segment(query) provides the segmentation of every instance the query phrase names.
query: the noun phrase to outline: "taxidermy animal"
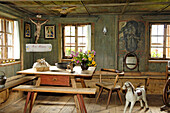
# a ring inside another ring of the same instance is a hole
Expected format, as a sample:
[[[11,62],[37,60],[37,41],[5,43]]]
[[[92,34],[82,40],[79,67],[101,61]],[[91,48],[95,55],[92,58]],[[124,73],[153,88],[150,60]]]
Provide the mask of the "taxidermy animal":
[[[135,89],[135,87],[131,84],[133,83],[126,81],[128,82],[125,82],[122,88],[122,90],[127,90],[125,98],[126,98],[126,103],[124,109],[124,113],[126,113],[126,110],[129,104],[130,103],[131,103],[130,110],[129,108],[129,113],[133,113],[132,112],[133,107],[136,102],[136,101],[140,101],[141,108],[140,109],[140,110],[144,108],[144,106],[142,100],[144,101],[146,109],[145,108],[145,112],[149,110],[149,109],[146,98],[146,93],[143,85],[143,88],[142,86]]]
[[[41,58],[43,59],[38,59],[36,60],[38,61],[33,64],[33,68],[40,67],[50,67],[50,66],[45,60],[45,58]]]

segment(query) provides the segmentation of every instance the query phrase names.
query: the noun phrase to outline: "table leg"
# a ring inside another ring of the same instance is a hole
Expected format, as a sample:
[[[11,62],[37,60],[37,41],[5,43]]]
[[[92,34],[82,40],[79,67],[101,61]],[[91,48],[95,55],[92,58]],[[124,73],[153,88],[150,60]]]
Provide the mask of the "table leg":
[[[83,88],[86,88],[86,86],[85,82],[83,78],[80,78],[81,82]]]
[[[84,96],[80,95],[82,103],[85,113],[87,113],[87,112],[84,102],[83,97]]]
[[[29,113],[31,113],[33,105],[32,103],[34,98],[34,92],[32,92],[31,95],[30,108]]]
[[[80,94],[77,94],[77,96],[79,104],[81,111],[81,113],[85,113],[83,112],[84,110],[84,108],[81,97],[80,98]]]
[[[27,105],[28,105],[31,93],[32,92],[28,92],[26,100],[24,109],[24,113],[26,113]]]
[[[76,95],[74,95],[74,99],[76,107],[77,113],[81,113],[81,110],[79,104],[78,99]],[[77,88],[75,78],[73,76],[71,79],[71,83],[73,88]]]
[[[33,106],[36,98],[37,97],[37,93],[34,93],[34,96],[32,101],[32,105],[29,106]],[[40,86],[41,81],[40,76],[36,82],[36,85],[34,86]]]

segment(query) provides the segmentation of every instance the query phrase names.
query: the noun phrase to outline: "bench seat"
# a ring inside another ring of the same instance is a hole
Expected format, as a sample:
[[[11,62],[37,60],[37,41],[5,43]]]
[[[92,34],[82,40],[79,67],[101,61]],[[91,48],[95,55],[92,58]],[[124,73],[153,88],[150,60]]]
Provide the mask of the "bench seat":
[[[87,113],[87,110],[86,110],[82,94],[95,94],[96,92],[96,88],[79,88],[67,87],[63,87],[47,86],[42,86],[26,85],[20,85],[18,86],[13,88],[12,90],[23,91],[24,91],[28,92],[26,102],[25,101],[24,113],[26,113],[27,107],[27,106],[30,100],[30,106],[29,113],[31,113],[34,102],[34,94],[38,92],[45,92],[56,93],[60,93],[71,94],[76,95],[76,96],[78,100],[79,108],[81,111],[81,113]]]
[[[5,87],[0,89],[0,93],[1,92],[7,89],[12,88],[19,85],[27,82],[33,80],[37,78],[36,76],[23,76],[23,77],[16,79],[8,81],[5,83]]]
[[[59,93],[74,94],[95,94],[96,92],[96,88],[77,88],[67,87],[63,87],[47,86],[42,86],[26,85],[20,85],[12,89],[13,90],[23,91],[30,92],[44,92]]]

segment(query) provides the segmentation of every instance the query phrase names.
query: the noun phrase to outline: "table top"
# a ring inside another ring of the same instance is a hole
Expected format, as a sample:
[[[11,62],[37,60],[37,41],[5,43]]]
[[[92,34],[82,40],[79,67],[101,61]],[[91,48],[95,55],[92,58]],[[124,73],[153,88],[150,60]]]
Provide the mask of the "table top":
[[[50,66],[50,71],[35,71],[37,70],[33,68],[20,71],[17,72],[17,74],[27,74],[42,75],[61,75],[70,76],[74,76],[91,77],[95,71],[96,67],[89,67],[88,70],[84,70],[83,72],[80,66],[75,66],[73,69],[74,72],[72,73],[71,74],[70,70],[65,69],[67,70],[57,68],[56,66]]]

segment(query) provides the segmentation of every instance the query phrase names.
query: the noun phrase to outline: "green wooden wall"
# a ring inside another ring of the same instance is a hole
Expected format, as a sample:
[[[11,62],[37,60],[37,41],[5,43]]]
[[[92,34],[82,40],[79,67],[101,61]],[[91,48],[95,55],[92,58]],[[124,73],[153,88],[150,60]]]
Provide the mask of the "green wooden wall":
[[[45,25],[55,25],[56,27],[56,38],[54,39],[45,39],[44,36],[44,25],[42,26],[40,39],[39,39],[38,43],[44,43],[48,44],[48,43],[52,44],[52,51],[50,52],[32,53],[27,53],[25,52],[24,57],[26,61],[24,62],[33,61],[31,60],[26,60],[29,59],[31,54],[34,62],[38,59],[41,58],[45,58],[48,63],[49,61],[49,64],[54,65],[54,63],[58,62],[59,60],[58,52],[60,48],[58,48],[59,38],[62,38],[58,36],[59,32],[59,24],[79,23],[93,23],[94,25],[94,39],[96,55],[95,59],[97,63],[97,67],[99,68],[103,67],[110,68],[115,68],[115,50],[116,44],[115,39],[116,41],[115,32],[115,28],[117,24],[115,22],[117,16],[113,15],[104,15],[100,16],[92,17],[87,17],[69,18],[59,18],[51,17],[47,19],[51,20]],[[32,41],[33,44],[35,39],[33,35],[32,38],[28,41],[28,39],[24,38],[24,44],[28,43],[30,41]],[[108,31],[106,35],[104,35],[102,31],[105,25]],[[30,65],[24,63],[24,68],[26,68],[30,67]],[[36,25],[32,25],[34,26],[33,32],[35,32]],[[24,50],[25,51],[25,47]]]
[[[159,21],[169,21],[169,16],[152,16],[130,15],[104,15],[106,14],[95,16],[91,16],[69,17],[64,18],[56,17],[43,17],[43,19],[47,19],[50,21],[45,25],[55,25],[56,27],[56,38],[54,39],[45,39],[44,36],[44,25],[42,26],[40,38],[38,42],[39,43],[53,44],[52,45],[52,51],[50,52],[42,52],[36,53],[28,52],[27,53],[25,48],[26,44],[31,43],[31,44],[35,42],[34,33],[36,30],[36,26],[27,19],[30,17],[24,16],[20,17],[21,14],[12,13],[12,11],[8,14],[7,9],[6,12],[3,8],[3,10],[0,10],[4,12],[2,16],[4,17],[7,15],[8,18],[23,19],[23,23],[21,20],[20,22],[21,30],[20,34],[21,38],[21,49],[23,53],[23,59],[24,69],[31,68],[33,64],[37,59],[41,58],[45,58],[48,63],[49,61],[49,64],[53,65],[57,62],[59,62],[60,55],[59,53],[61,49],[62,48],[58,46],[61,44],[61,38],[59,32],[60,28],[59,25],[61,24],[78,23],[93,23],[94,25],[94,50],[96,51],[96,55],[95,59],[97,64],[97,69],[104,68],[114,68],[122,70],[123,68],[123,57],[125,56],[126,52],[125,53],[120,55],[119,46],[120,42],[119,37],[119,21],[128,21],[132,20],[139,21],[143,21],[145,24],[145,31],[144,44],[140,44],[139,47],[141,51],[142,48],[144,52],[141,57],[141,54],[137,54],[140,62],[140,71],[147,72],[149,71],[154,72],[165,72],[165,69],[166,63],[148,63],[149,47],[148,22]],[[17,72],[16,71],[20,69],[20,64],[16,64],[18,65],[13,65],[5,67],[0,67],[0,70],[6,70],[7,75],[11,76],[15,74]],[[24,22],[30,22],[31,24],[32,35],[31,38],[25,38],[24,35]],[[106,26],[108,32],[107,32],[105,36],[102,31],[104,26]],[[131,71],[129,70],[125,69],[127,70],[125,71]]]

